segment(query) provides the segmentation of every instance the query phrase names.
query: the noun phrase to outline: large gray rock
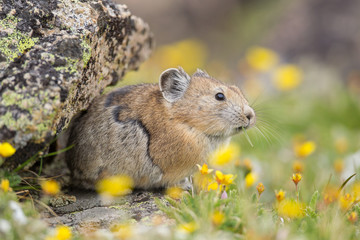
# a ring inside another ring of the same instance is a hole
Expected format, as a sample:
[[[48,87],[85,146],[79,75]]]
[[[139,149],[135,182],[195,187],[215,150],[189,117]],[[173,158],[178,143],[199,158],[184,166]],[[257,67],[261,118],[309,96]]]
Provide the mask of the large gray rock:
[[[109,0],[90,1],[56,0],[32,0],[20,1],[2,0],[0,4],[0,141],[8,141],[17,149],[17,153],[6,162],[14,167],[25,160],[44,147],[54,135],[67,126],[73,115],[79,111],[88,107],[92,99],[100,94],[105,87],[118,81],[126,71],[137,68],[141,62],[148,57],[153,46],[151,33],[147,24],[130,13],[125,5],[115,5]]]

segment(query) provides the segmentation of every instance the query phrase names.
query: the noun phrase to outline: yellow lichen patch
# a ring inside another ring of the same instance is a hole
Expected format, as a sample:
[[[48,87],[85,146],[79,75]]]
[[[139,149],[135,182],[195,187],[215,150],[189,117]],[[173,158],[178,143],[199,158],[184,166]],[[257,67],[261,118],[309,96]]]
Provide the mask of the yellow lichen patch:
[[[278,210],[278,214],[283,217],[291,218],[291,219],[295,218],[299,218],[304,216],[305,212],[305,205],[294,200],[285,199],[279,203]]]
[[[60,185],[57,181],[53,180],[44,180],[46,181],[41,181],[40,185],[44,193],[50,195],[55,195],[59,193],[60,191]]]
[[[131,193],[132,190],[134,185],[133,181],[130,177],[123,175],[115,175],[117,176],[113,176],[100,180],[96,185],[96,189],[98,193],[106,197],[116,197],[125,195]]]
[[[266,71],[272,68],[277,63],[278,59],[277,54],[273,51],[269,49],[261,47],[252,47],[247,51],[246,56],[246,60],[249,65],[254,69],[258,71]]]
[[[16,151],[16,150],[10,143],[6,142],[2,143],[0,143],[0,157],[9,157],[13,155]]]
[[[233,144],[229,144],[228,146],[223,146],[214,152],[212,154],[210,157],[210,164],[216,166],[223,166],[238,158],[239,158],[240,152],[240,148],[237,146]]]
[[[302,80],[302,72],[299,68],[294,65],[289,64],[280,67],[275,71],[274,78],[274,86],[279,90],[284,91],[288,91],[293,89],[299,86]]]

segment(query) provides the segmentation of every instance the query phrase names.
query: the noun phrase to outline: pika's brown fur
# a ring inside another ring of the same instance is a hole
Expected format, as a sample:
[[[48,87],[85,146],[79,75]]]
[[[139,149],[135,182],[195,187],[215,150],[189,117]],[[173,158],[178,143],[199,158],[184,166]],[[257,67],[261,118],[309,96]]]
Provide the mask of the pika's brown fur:
[[[227,85],[211,77],[204,72],[199,70],[190,78],[181,68],[177,69],[165,70],[160,77],[160,84],[145,84],[125,87],[99,97],[94,100],[89,108],[74,118],[69,129],[68,145],[75,145],[72,149],[66,152],[66,157],[75,185],[93,189],[97,181],[108,176],[121,174],[129,176],[133,179],[136,187],[146,189],[176,185],[195,171],[196,165],[205,163],[209,154],[221,144],[229,140],[232,135],[238,133],[243,127],[247,128],[255,123],[255,114],[238,87]]]

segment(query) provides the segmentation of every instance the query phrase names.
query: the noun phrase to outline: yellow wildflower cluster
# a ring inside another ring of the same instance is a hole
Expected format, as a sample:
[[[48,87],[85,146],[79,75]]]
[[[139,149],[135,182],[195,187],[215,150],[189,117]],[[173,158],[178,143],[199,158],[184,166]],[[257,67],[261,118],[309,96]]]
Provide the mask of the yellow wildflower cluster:
[[[336,151],[340,154],[342,154],[346,152],[348,148],[348,142],[346,138],[345,137],[341,137],[341,138],[336,139],[334,144],[335,146]]]
[[[245,184],[246,188],[249,188],[255,184],[258,178],[257,174],[253,173],[255,172],[252,172],[248,173],[245,177]]]
[[[305,212],[305,205],[294,200],[285,199],[279,203],[278,210],[278,214],[283,217],[294,218],[299,218],[304,216]]]
[[[294,145],[294,151],[296,156],[302,158],[304,158],[310,155],[315,151],[316,147],[316,146],[315,142],[311,141],[306,141],[302,143],[300,143],[296,142]]]
[[[53,180],[45,180],[40,182],[40,185],[44,193],[48,195],[57,195],[60,191],[60,185],[57,181]]]
[[[277,201],[280,202],[285,199],[286,192],[281,189],[279,191],[275,191],[275,196]]]
[[[212,215],[212,223],[216,226],[217,226],[221,225],[224,221],[225,220],[225,216],[223,212],[216,210]]]
[[[202,190],[208,190],[206,191],[215,190],[223,190],[222,186],[227,186],[233,183],[234,179],[235,179],[234,175],[230,174],[224,174],[220,171],[215,171],[214,178],[211,177],[210,173],[212,173],[214,169],[208,169],[208,168],[207,164],[203,164],[203,166],[198,165],[199,170],[198,174],[195,174],[194,179],[195,185],[201,189]]]
[[[53,235],[49,236],[46,237],[45,240],[70,240],[72,237],[72,233],[70,228],[64,225],[61,225],[56,227],[55,232]]]
[[[110,229],[114,236],[118,239],[128,239],[132,237],[134,233],[133,232],[133,227],[131,224],[127,223],[123,224],[119,224],[113,225]]]
[[[339,205],[342,210],[346,211],[353,205],[355,198],[350,194],[344,194],[346,195],[341,195],[339,198]]]
[[[180,232],[188,233],[192,233],[196,231],[199,227],[197,223],[193,221],[191,222],[186,223],[182,224],[179,224],[178,226],[178,230],[182,231]]]
[[[292,179],[295,185],[296,185],[301,181],[302,177],[303,176],[299,173],[295,173],[294,175],[293,173]]]
[[[328,185],[325,189],[324,192],[324,201],[326,205],[328,205],[334,202],[338,199],[340,193],[338,188],[332,185]]]
[[[181,198],[184,192],[184,190],[179,187],[171,187],[166,190],[166,195],[167,195],[172,198],[176,200],[182,199]]]
[[[10,143],[6,142],[2,143],[0,143],[0,157],[9,157],[13,155],[16,151],[16,150]]]
[[[12,189],[10,188],[10,184],[8,179],[2,179],[0,185],[0,189],[5,192],[11,191]]]
[[[188,72],[192,72],[196,71],[196,68],[202,68],[205,63],[207,55],[207,50],[204,44],[200,41],[193,39],[187,39],[182,41],[181,41],[168,45],[163,46],[158,49],[154,54],[153,59],[157,65],[160,65],[163,69],[170,68],[176,66],[182,66],[183,69]]]
[[[132,179],[130,177],[123,175],[115,175],[117,176],[112,176],[101,180],[96,184],[96,188],[99,194],[106,197],[116,197],[125,195],[131,193],[134,184]]]
[[[354,212],[351,212],[348,216],[348,220],[352,223],[353,223],[357,222],[358,218],[358,214],[357,213],[353,211]]]
[[[294,65],[288,64],[286,65],[281,66],[275,71],[274,80],[274,84],[276,88],[282,91],[288,91],[298,87],[302,80],[302,71],[297,67]]]
[[[265,189],[264,185],[260,182],[257,186],[256,188],[258,192],[259,196],[263,193]]]
[[[216,166],[223,166],[227,164],[228,164],[234,160],[238,159],[240,154],[240,148],[237,146],[233,144],[229,144],[228,146],[223,146],[214,152],[213,153],[210,157],[210,159],[209,161],[211,165]]]
[[[258,71],[265,71],[269,70],[275,66],[276,63],[277,65],[278,59],[277,54],[273,51],[269,49],[261,47],[252,47],[247,51],[246,56],[246,60],[249,65],[254,69]]]

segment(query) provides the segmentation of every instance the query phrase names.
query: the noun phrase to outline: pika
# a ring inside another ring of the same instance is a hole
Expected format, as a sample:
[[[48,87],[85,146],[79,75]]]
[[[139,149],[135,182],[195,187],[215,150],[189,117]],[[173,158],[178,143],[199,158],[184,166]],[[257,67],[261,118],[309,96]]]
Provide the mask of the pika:
[[[220,145],[229,142],[231,136],[255,124],[255,113],[238,87],[226,84],[209,76],[205,71],[198,70],[190,77],[181,67],[168,69],[160,75],[159,84],[143,84],[123,87],[94,99],[89,108],[76,116],[72,121],[68,130],[68,146],[74,145],[65,155],[66,160],[71,172],[72,182],[77,186],[93,190],[98,181],[106,177],[114,175],[126,175],[132,178],[136,188],[146,189],[167,187],[180,184],[196,170],[196,165],[205,163],[210,153]]]

